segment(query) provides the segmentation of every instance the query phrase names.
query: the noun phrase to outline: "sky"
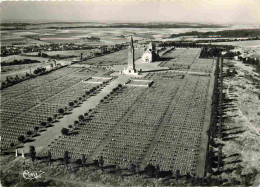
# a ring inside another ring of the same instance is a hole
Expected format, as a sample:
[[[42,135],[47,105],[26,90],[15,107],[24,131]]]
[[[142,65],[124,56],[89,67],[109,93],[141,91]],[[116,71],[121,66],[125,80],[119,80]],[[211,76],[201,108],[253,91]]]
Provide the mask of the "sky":
[[[119,1],[105,0],[94,1],[25,1],[21,2],[13,1],[5,1],[0,3],[0,15],[3,22],[7,20],[11,21],[15,20],[26,21],[76,21],[89,22],[87,21],[110,22],[178,22],[201,23],[213,23],[217,24],[238,23],[247,23],[260,24],[260,0],[171,0],[136,1],[122,0]]]

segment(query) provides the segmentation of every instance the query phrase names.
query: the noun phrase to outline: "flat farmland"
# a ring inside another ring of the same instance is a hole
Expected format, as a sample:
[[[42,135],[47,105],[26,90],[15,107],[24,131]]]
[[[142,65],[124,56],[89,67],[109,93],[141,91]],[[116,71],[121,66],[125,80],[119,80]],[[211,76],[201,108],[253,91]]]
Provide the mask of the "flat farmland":
[[[132,163],[140,166],[142,169],[149,164],[160,166],[161,170],[165,171],[172,170],[173,172],[178,169],[183,174],[189,172],[196,173],[197,176],[203,176],[204,170],[207,147],[207,136],[206,132],[210,124],[211,102],[214,81],[215,63],[212,59],[198,59],[198,49],[187,49],[189,53],[189,65],[195,71],[205,73],[202,75],[195,75],[188,72],[178,73],[167,71],[160,73],[148,73],[143,79],[146,81],[154,81],[151,87],[130,86],[126,85],[112,93],[94,109],[90,116],[87,116],[74,131],[73,135],[61,135],[51,142],[46,148],[42,150],[41,154],[45,155],[50,151],[54,157],[59,158],[63,157],[65,151],[69,151],[70,158],[76,159],[81,158],[84,153],[90,163],[102,155],[106,165],[119,165],[122,167],[128,167]]]

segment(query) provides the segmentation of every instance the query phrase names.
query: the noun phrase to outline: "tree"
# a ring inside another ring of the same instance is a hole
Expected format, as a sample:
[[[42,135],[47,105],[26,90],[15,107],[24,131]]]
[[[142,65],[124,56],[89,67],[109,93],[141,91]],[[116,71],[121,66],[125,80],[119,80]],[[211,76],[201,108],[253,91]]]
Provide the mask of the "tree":
[[[156,166],[155,174],[156,178],[158,178],[160,173],[160,168],[158,164]]]
[[[180,170],[176,170],[175,173],[175,179],[177,183],[178,183],[178,182],[180,175]]]
[[[87,117],[88,115],[88,113],[84,113],[84,116]]]
[[[48,123],[50,123],[54,120],[50,117],[47,118]]]
[[[25,137],[22,135],[21,135],[18,137],[18,141],[22,143],[23,141],[24,143]]]
[[[17,82],[21,79],[19,78],[17,74],[15,78]]]
[[[64,154],[64,158],[63,159],[66,166],[66,168],[69,163],[69,158],[70,160],[69,156],[69,152],[67,151],[65,151]]]
[[[235,173],[240,176],[242,172],[243,168],[240,164],[238,164],[236,170],[236,172]]]
[[[43,127],[44,127],[48,124],[46,122],[42,122],[39,124]]]
[[[190,183],[191,176],[190,172],[187,172],[186,175],[186,183]]]
[[[116,165],[116,166],[115,170],[117,174],[121,175],[122,171],[119,165]]]
[[[38,132],[39,128],[40,127],[36,126],[34,128],[35,132]]]
[[[84,120],[84,116],[83,115],[79,115],[78,117],[79,121],[83,121]]]
[[[63,114],[64,114],[64,110],[65,109],[61,108],[59,110],[58,108],[58,113]]]
[[[2,84],[1,88],[5,88],[6,86],[6,82],[3,81]]]
[[[222,145],[219,149],[218,156],[218,172],[220,169],[220,167],[222,163]]]
[[[35,74],[35,75],[39,73],[39,70],[37,69],[35,69],[33,73]]]
[[[51,165],[51,160],[52,156],[50,151],[48,151],[48,157],[49,165]]]
[[[82,160],[81,159],[77,159],[76,162],[77,165],[81,166],[82,164]]]
[[[154,168],[156,167],[150,164],[148,164],[144,169],[144,171],[149,175],[147,176],[153,177],[155,173],[156,168]]]
[[[35,147],[34,146],[30,146],[29,156],[31,157],[33,163],[35,161],[36,155]]]
[[[83,155],[82,153],[82,165],[85,170],[86,164],[86,160],[87,160],[84,153]]]
[[[56,119],[58,115],[56,114],[54,114],[54,118]]]
[[[89,91],[94,92],[96,89],[96,87],[94,87]]]
[[[6,82],[9,83],[11,83],[11,78],[13,77],[9,78],[9,76],[6,77]]]
[[[72,107],[74,106],[74,103],[73,102],[69,102],[69,106]]]
[[[67,126],[71,129],[72,129],[72,125]]]
[[[136,173],[139,174],[140,170],[140,165],[138,163],[136,166]]]
[[[13,147],[14,145],[14,143],[10,143],[10,147]]]
[[[93,165],[95,166],[99,166],[99,163],[97,159],[96,159],[94,160],[93,161]]]
[[[76,100],[74,100],[74,104],[77,104],[79,102]]]
[[[135,173],[136,169],[136,165],[133,163],[132,162],[129,166],[129,171]]]
[[[228,77],[231,76],[231,73],[229,69],[227,69],[226,72],[226,74]]]
[[[75,122],[74,120],[74,125],[78,125],[79,122],[76,120]]]
[[[33,134],[32,131],[28,130],[30,131],[27,131],[27,136],[29,136]]]
[[[221,138],[222,138],[222,124],[221,126],[222,121],[222,117],[220,117],[220,123],[218,127],[218,137]]]
[[[26,77],[30,77],[31,76],[27,71],[26,73]]]
[[[62,128],[61,133],[64,135],[68,135],[69,131],[67,128]]]
[[[102,155],[99,157],[99,158],[98,162],[100,167],[103,168],[104,163],[104,159]]]

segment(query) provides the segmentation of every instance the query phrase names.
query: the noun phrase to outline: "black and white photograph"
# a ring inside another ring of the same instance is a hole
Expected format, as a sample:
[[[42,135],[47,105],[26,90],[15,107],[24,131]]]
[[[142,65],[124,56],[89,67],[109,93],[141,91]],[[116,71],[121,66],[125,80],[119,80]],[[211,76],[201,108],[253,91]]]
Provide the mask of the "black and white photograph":
[[[0,119],[0,187],[159,187],[182,186],[247,186],[260,187],[260,0],[100,0],[50,1],[46,0],[18,1],[2,0],[0,4]]]

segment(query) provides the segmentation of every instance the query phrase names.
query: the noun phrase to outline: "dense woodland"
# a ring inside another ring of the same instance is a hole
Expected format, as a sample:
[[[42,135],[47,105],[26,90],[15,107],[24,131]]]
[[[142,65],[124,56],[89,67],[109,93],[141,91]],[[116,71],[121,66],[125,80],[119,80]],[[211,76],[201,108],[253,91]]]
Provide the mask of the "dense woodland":
[[[7,66],[16,65],[29,64],[38,63],[42,63],[40,61],[36,60],[29,59],[25,59],[19,60],[16,59],[10,62],[1,62],[1,66]]]
[[[197,36],[202,38],[217,35],[215,36],[228,37],[258,37],[259,40],[260,34],[260,29],[244,29],[242,30],[229,30],[213,32],[199,32],[195,31],[183,33],[177,34],[173,34],[169,37],[171,38],[173,37],[186,36]]]

